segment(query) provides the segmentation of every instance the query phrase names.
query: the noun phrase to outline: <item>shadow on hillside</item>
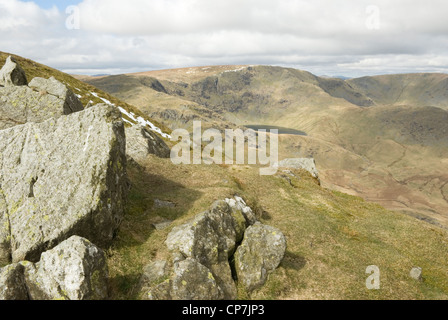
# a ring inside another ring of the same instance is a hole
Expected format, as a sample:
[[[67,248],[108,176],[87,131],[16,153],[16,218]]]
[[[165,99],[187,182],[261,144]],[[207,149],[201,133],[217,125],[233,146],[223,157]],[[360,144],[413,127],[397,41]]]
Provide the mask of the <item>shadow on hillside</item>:
[[[285,254],[284,258],[281,263],[281,266],[286,269],[290,269],[299,270],[303,268],[306,264],[306,259],[302,256],[298,255],[287,250]]]
[[[114,244],[114,249],[119,249],[142,245],[156,230],[154,224],[164,221],[173,221],[185,215],[190,209],[192,205],[200,196],[200,192],[168,179],[161,174],[150,173],[143,167],[132,160],[128,162],[128,176],[130,183],[130,189],[128,195],[128,199],[125,216],[120,228],[117,240]],[[154,205],[156,200],[173,204],[169,206],[163,207]]]
[[[125,216],[111,250],[111,262],[121,266],[118,274],[110,278],[111,291],[113,298],[133,298],[138,290],[138,283],[143,271],[143,267],[154,258],[154,245],[159,246],[155,243],[148,243],[148,239],[156,232],[161,232],[160,236],[155,237],[156,241],[164,241],[165,237],[164,233],[169,232],[171,225],[161,230],[157,230],[154,224],[164,221],[173,221],[188,213],[193,203],[200,197],[201,193],[186,186],[166,178],[161,174],[155,173],[139,165],[135,161],[129,160],[127,169],[130,186]],[[155,204],[155,199],[168,202],[174,206],[161,207]]]

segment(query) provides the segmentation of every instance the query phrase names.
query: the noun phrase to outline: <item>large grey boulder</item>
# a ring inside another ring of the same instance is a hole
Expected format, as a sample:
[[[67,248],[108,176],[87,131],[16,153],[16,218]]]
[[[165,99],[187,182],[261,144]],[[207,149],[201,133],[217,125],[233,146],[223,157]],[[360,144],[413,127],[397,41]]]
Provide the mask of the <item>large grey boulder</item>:
[[[127,189],[125,143],[124,128],[120,112],[114,107],[102,104],[81,112],[39,123],[29,123],[0,131],[0,201],[0,218],[9,228],[0,229],[1,258],[5,260],[11,256],[13,262],[28,260],[34,262],[38,261],[41,253],[52,248],[73,235],[79,235],[102,247],[109,246],[122,219]]]
[[[45,79],[35,80],[36,78],[31,81],[37,91],[27,86],[13,87],[0,87],[0,130],[6,129],[14,126],[24,124],[28,122],[42,122],[51,118],[55,118],[75,112],[84,110],[82,104],[78,98],[61,83],[54,79]],[[46,89],[50,90],[52,93],[47,92]],[[62,92],[66,91],[65,96]]]
[[[32,89],[42,94],[48,94],[56,97],[64,101],[62,108],[63,114],[69,114],[75,112],[80,111],[84,109],[82,104],[78,97],[69,89],[63,84],[57,80],[53,77],[46,79],[38,77],[34,77],[31,81],[28,86]]]
[[[303,169],[309,172],[314,178],[318,179],[319,177],[318,171],[316,167],[315,160],[312,158],[289,158],[279,161],[278,163],[274,163],[274,167],[292,168],[299,169]]]
[[[4,65],[0,71],[0,85],[5,87],[16,86],[20,86],[27,85],[27,80],[26,75],[24,71],[13,57],[9,56],[6,60]]]
[[[128,155],[132,157],[135,161],[140,162],[145,160],[149,154],[153,154],[161,158],[170,158],[170,149],[162,139],[155,133],[146,129],[140,125],[134,125],[126,128],[126,150]]]
[[[25,273],[26,285],[28,289],[28,293],[31,300],[102,300],[108,298],[108,269],[104,252],[99,248],[87,240],[77,236],[73,236],[52,249],[43,253],[41,259],[38,263],[26,265]]]
[[[236,251],[235,256],[235,267],[238,279],[245,287],[249,291],[254,290],[264,285],[270,272],[274,271],[280,264],[284,256],[286,248],[286,239],[280,230],[271,226],[264,225],[258,222],[246,229],[243,242]]]
[[[0,300],[28,300],[29,298],[25,282],[24,271],[25,269],[23,265],[19,263],[15,264],[12,264],[0,269]]]

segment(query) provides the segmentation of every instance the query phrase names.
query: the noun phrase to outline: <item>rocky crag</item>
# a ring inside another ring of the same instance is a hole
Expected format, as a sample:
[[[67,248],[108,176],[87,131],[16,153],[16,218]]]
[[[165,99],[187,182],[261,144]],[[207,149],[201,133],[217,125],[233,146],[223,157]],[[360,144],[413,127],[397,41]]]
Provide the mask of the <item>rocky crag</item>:
[[[127,190],[125,141],[125,133],[121,114],[117,108],[104,104],[97,105],[85,110],[77,97],[61,83],[55,79],[34,78],[27,86],[27,81],[20,81],[23,70],[10,58],[1,71],[4,87],[0,87],[0,113],[2,117],[0,124],[0,144],[0,265],[5,267],[0,270],[0,299],[107,299],[107,267],[102,249],[110,245],[123,217]]]

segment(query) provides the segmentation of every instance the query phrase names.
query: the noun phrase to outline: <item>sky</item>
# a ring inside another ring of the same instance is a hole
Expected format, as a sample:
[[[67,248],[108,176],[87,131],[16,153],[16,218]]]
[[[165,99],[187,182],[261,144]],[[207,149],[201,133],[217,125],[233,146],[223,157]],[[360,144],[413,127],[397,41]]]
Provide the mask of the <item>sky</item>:
[[[0,51],[14,53],[72,74],[114,74],[196,66],[244,64],[249,65],[272,65],[296,68],[320,75],[356,77],[381,74],[427,72],[437,72],[448,73],[448,0],[315,0],[311,1],[295,0],[72,0],[47,1],[0,0]]]

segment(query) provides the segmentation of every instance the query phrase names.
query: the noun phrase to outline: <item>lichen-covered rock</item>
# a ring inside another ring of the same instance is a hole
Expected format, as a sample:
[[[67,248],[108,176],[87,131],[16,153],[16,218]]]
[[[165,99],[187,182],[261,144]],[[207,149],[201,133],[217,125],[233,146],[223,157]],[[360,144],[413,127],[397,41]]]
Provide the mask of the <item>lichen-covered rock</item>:
[[[246,220],[246,226],[252,225],[257,222],[257,218],[252,210],[241,197],[237,196],[234,196],[234,198],[229,198],[225,199],[225,200],[232,210],[232,212],[236,213],[238,212],[242,214]]]
[[[216,201],[209,210],[198,215],[191,221],[183,225],[174,228],[167,237],[166,244],[169,250],[181,252],[185,257],[191,257],[196,259],[201,263],[207,266],[223,261],[227,261],[234,251],[236,243],[241,240],[244,232],[244,219],[241,214],[238,217],[238,212],[233,212],[228,204],[224,201]]]
[[[10,263],[11,259],[10,237],[10,233],[9,216],[7,212],[7,207],[4,195],[0,184],[0,267],[4,266]]]
[[[238,279],[245,287],[247,290],[251,291],[262,286],[265,282],[269,273],[276,269],[281,262],[284,256],[286,248],[286,240],[281,231],[276,228],[262,224],[258,222],[247,229],[242,243],[235,252],[235,267]]]
[[[20,86],[27,85],[27,79],[24,71],[13,57],[9,56],[6,60],[5,64],[0,71],[0,85],[5,87],[14,86]]]
[[[133,158],[136,162],[144,161],[149,154],[153,154],[161,158],[170,158],[170,149],[162,139],[155,133],[145,129],[145,127],[138,125],[134,125],[126,128],[126,146],[127,154]]]
[[[53,78],[48,80],[41,78],[34,78],[31,83],[37,91],[27,86],[13,87],[0,87],[0,130],[9,128],[29,122],[42,122],[51,118],[55,118],[75,112],[84,110],[82,104],[78,98],[68,89],[61,83]],[[52,94],[46,91],[46,88],[55,94]]]
[[[16,264],[12,264],[0,269],[0,300],[28,300],[28,294],[27,289],[25,283],[24,270],[24,266],[18,263]]]
[[[62,108],[63,114],[69,114],[75,112],[80,111],[84,109],[82,104],[78,97],[69,89],[63,84],[57,80],[53,77],[47,79],[38,77],[34,77],[31,81],[28,86],[41,94],[48,94],[56,97],[64,101]]]
[[[198,215],[190,222],[181,226],[174,228],[168,236],[166,242],[168,249],[174,252],[179,252],[185,257],[192,258],[209,269],[224,293],[226,299],[232,299],[236,297],[236,287],[232,277],[231,271],[228,261],[235,251],[236,245],[243,237],[246,222],[241,212],[234,210],[224,201],[216,201],[208,211]]]
[[[117,108],[105,105],[98,105],[87,110],[40,123],[29,123],[0,131],[0,186],[3,197],[4,204],[0,206],[0,216],[9,226],[9,232],[4,236],[5,227],[0,235],[0,243],[4,249],[9,242],[13,262],[24,260],[35,262],[39,260],[41,253],[53,247],[73,235],[79,235],[102,247],[109,245],[122,219],[127,188],[124,126]]]
[[[174,274],[171,294],[173,299],[178,300],[216,300],[223,299],[224,296],[213,275],[209,269],[196,260],[191,258],[188,258],[175,264],[174,269]]]
[[[108,298],[108,271],[105,254],[102,250],[87,240],[77,236],[73,236],[52,249],[43,253],[41,259],[38,263],[28,265],[25,271],[26,286],[27,286],[30,299],[35,300],[100,300]]]

